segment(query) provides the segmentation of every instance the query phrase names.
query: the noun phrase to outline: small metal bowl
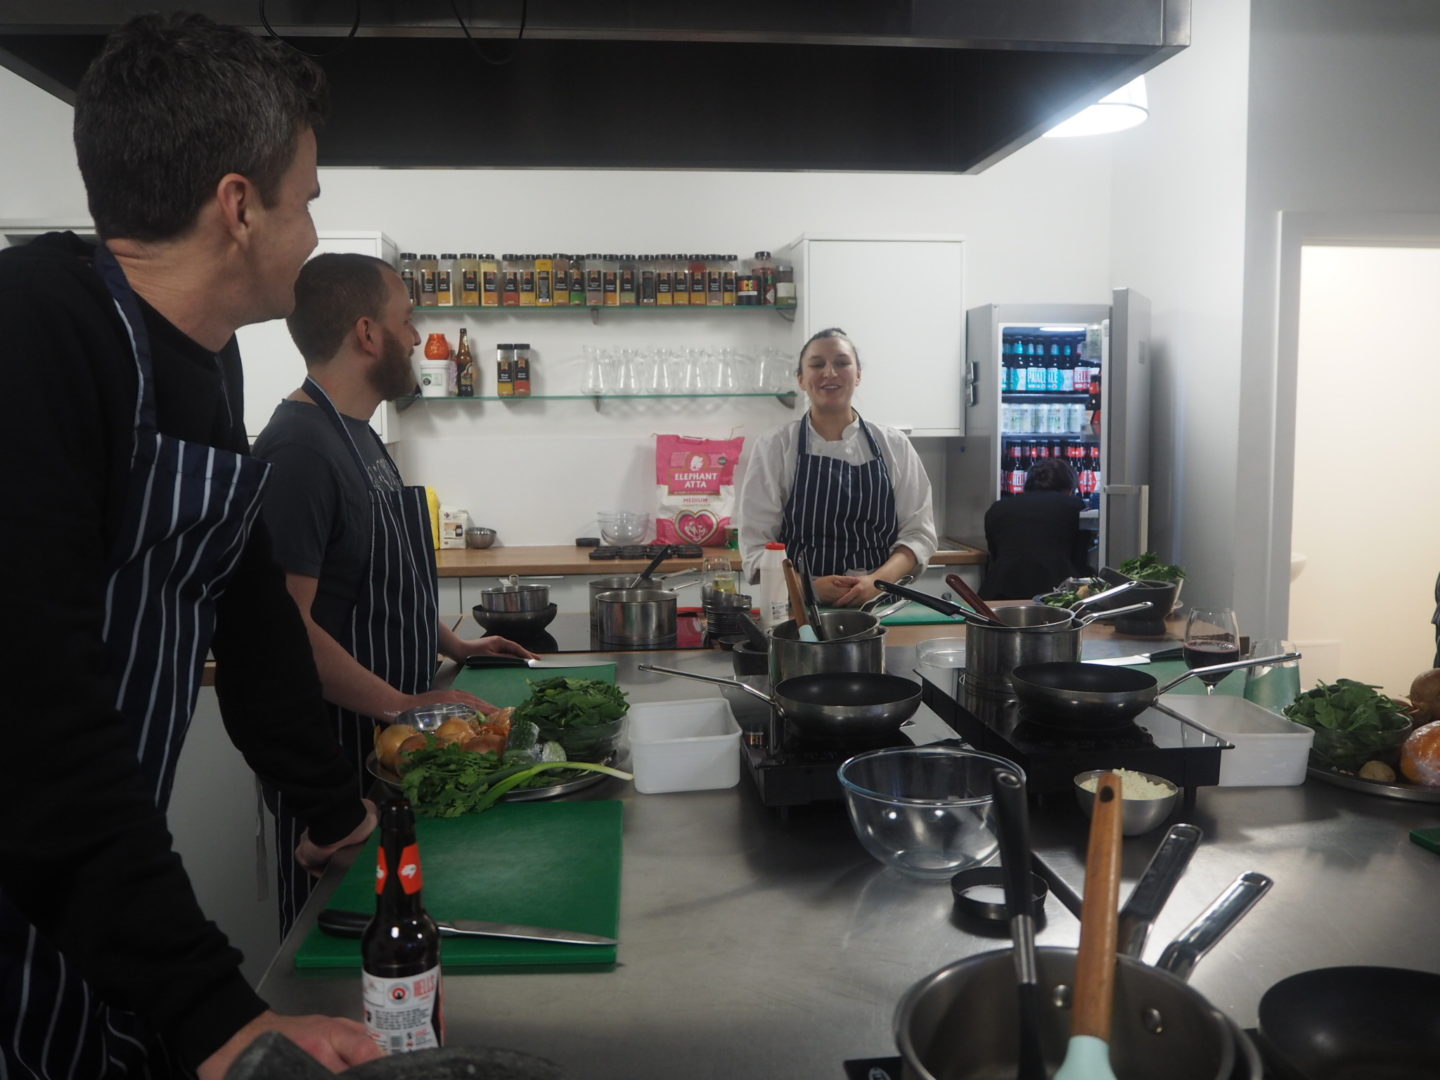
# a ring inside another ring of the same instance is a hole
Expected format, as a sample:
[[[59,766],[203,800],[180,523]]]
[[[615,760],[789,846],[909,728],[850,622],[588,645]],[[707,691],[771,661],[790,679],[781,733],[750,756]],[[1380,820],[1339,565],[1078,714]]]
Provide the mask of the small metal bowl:
[[[496,531],[490,528],[472,526],[465,530],[466,546],[472,549],[487,549],[492,546],[496,538]]]
[[[1146,773],[1137,773],[1151,782],[1166,787],[1170,793],[1162,798],[1148,799],[1124,798],[1122,808],[1122,834],[1126,836],[1139,835],[1150,831],[1162,824],[1171,814],[1178,800],[1179,788],[1175,783],[1163,777]],[[1109,770],[1090,770],[1079,774],[1073,779],[1077,800],[1088,818],[1093,815],[1095,792],[1083,787],[1084,782],[1099,777]]]

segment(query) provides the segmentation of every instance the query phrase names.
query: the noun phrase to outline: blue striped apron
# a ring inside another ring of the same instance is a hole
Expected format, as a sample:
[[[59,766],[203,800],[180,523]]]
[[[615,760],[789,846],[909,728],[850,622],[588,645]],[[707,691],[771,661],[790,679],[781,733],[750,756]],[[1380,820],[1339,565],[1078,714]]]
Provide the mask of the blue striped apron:
[[[116,260],[102,244],[95,253],[94,267],[105,283],[128,330],[138,379],[134,437],[122,525],[110,552],[103,631],[109,674],[117,683],[116,708],[132,732],[143,780],[161,811],[167,806],[183,741],[194,708],[215,623],[215,604],[235,570],[256,517],[268,466],[244,455],[163,435],[157,430],[152,357],[148,334],[139,304]],[[159,1041],[135,1014],[106,1006],[46,939],[0,896],[0,962],[21,973],[19,1001],[9,998],[17,987],[7,984],[3,1026],[0,1030],[0,1077],[90,1078],[113,1075],[170,1075],[174,1069]]]
[[[888,559],[899,533],[893,489],[888,470],[875,438],[857,413],[860,428],[874,457],[862,466],[808,452],[808,416],[800,419],[795,477],[784,507],[779,539],[792,559],[798,552],[812,578],[840,574],[852,569],[874,570]]]
[[[304,389],[346,440],[357,468],[369,487],[371,514],[370,561],[346,632],[337,640],[362,666],[404,694],[415,694],[430,690],[438,655],[438,595],[428,501],[422,485],[387,491],[375,487],[362,454],[336,407],[319,385],[307,377]],[[278,792],[270,797],[276,816],[281,935],[286,934],[316,882],[292,857],[305,827],[285,806]],[[367,787],[365,759],[373,749],[374,719],[330,704],[337,736],[361,783],[356,796],[363,796]],[[396,467],[372,432],[387,462]]]

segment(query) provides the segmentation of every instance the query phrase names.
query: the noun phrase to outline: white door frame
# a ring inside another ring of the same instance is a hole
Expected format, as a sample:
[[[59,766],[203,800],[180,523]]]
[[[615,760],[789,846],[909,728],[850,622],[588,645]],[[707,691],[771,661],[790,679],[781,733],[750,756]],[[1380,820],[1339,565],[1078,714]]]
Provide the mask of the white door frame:
[[[1407,247],[1440,247],[1440,214],[1372,212],[1356,213],[1281,211],[1277,279],[1275,373],[1270,475],[1272,479],[1265,586],[1270,621],[1288,631],[1294,484],[1294,468],[1303,249],[1308,246]]]

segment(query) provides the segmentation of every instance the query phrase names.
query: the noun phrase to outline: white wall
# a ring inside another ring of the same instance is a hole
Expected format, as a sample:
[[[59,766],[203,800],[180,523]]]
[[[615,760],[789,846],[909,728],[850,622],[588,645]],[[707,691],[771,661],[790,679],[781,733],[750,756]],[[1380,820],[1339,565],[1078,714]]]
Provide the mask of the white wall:
[[[1339,641],[1339,673],[1380,686],[1390,695],[1407,696],[1413,676],[1430,667],[1434,655],[1433,588],[1440,561],[1434,530],[1440,519],[1426,475],[1434,455],[1436,402],[1440,402],[1440,368],[1434,363],[1433,332],[1414,314],[1431,308],[1440,292],[1440,248],[1423,249],[1314,246],[1304,249],[1295,424],[1293,547],[1307,558],[1290,591],[1289,636],[1298,642],[1317,639]],[[1384,426],[1384,434],[1367,440],[1344,437],[1355,418],[1369,418]]]
[[[1248,0],[1211,0],[1193,5],[1192,45],[1147,75],[1150,120],[1115,138],[1112,279],[1146,294],[1152,303],[1152,381],[1151,548],[1187,568],[1186,602],[1228,604],[1235,552],[1233,544],[1240,332],[1244,254]]]
[[[1277,397],[1277,341],[1285,328],[1277,325],[1280,212],[1433,214],[1440,210],[1440,92],[1440,5],[1391,0],[1356,5],[1345,0],[1252,0],[1246,256],[1239,433],[1235,478],[1237,547],[1233,591],[1237,608],[1254,631],[1277,635],[1284,630],[1288,585],[1292,402]],[[1344,516],[1334,526],[1353,536],[1358,549],[1374,554],[1377,541],[1369,525]],[[1376,422],[1350,431],[1349,441],[1383,437],[1383,426]]]

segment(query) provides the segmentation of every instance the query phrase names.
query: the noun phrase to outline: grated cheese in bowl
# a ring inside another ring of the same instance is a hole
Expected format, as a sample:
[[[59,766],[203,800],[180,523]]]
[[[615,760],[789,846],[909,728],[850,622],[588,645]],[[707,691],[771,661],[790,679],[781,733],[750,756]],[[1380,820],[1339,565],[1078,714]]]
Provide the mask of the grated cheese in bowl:
[[[1155,800],[1167,798],[1176,793],[1176,787],[1166,782],[1157,782],[1145,774],[1125,769],[1112,770],[1121,780],[1121,793],[1124,800]],[[1098,773],[1080,782],[1080,786],[1085,790],[1092,793],[1097,790],[1099,779]]]

